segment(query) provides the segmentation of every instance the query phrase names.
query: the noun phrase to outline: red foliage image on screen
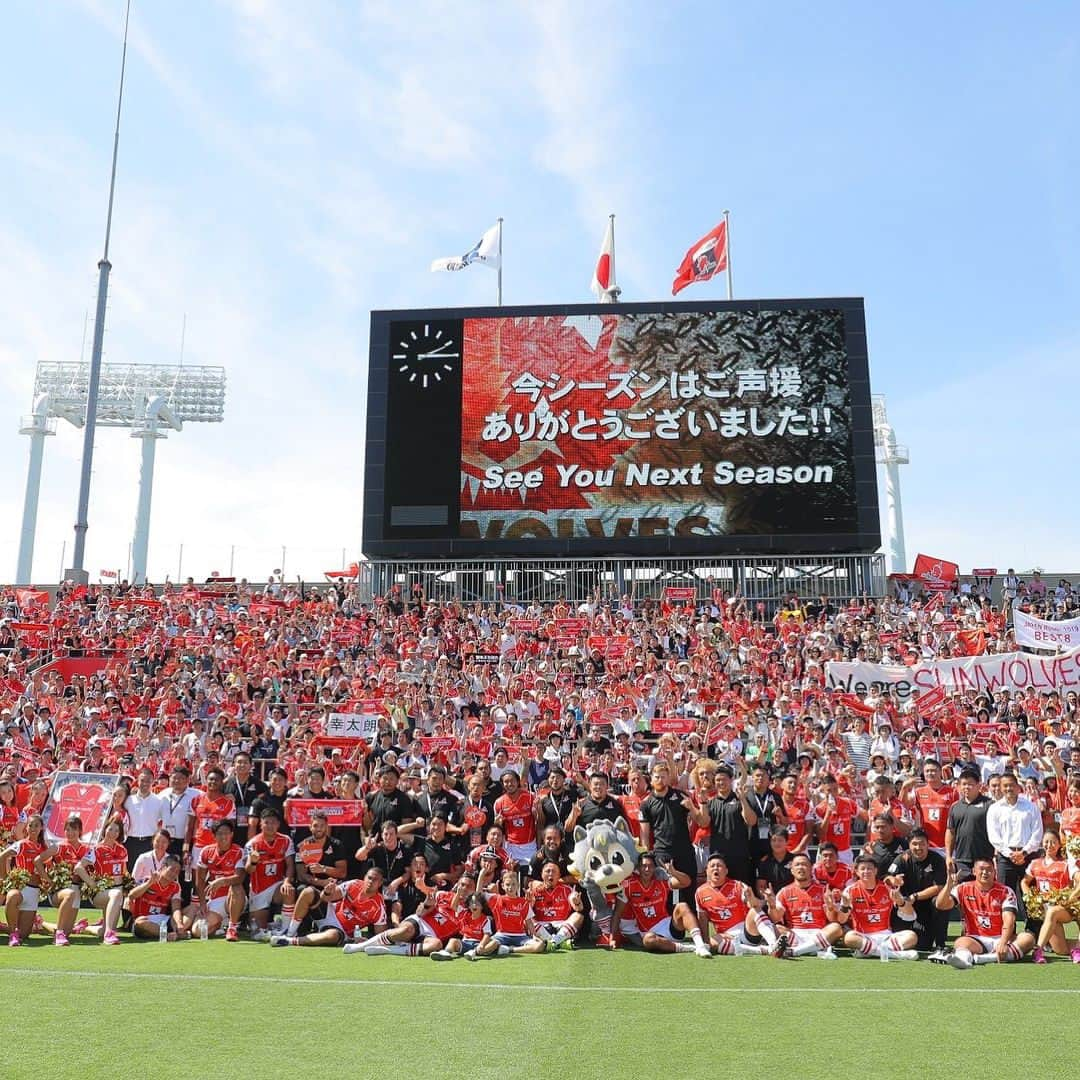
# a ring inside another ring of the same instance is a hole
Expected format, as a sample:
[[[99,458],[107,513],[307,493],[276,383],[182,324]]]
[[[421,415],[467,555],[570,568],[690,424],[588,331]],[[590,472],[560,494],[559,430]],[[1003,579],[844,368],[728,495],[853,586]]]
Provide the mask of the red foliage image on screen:
[[[597,319],[589,329],[599,331],[595,350],[575,325],[562,325],[563,319],[535,318],[512,320],[474,319],[465,321],[464,341],[462,442],[463,508],[517,510],[589,509],[590,503],[581,487],[560,487],[555,466],[574,462],[592,470],[611,468],[620,452],[629,448],[633,441],[626,438],[576,440],[569,431],[548,441],[539,437],[546,433],[542,418],[517,424],[520,431],[499,443],[481,438],[491,414],[537,411],[530,396],[514,391],[514,381],[531,374],[546,387],[554,380],[546,395],[537,395],[547,400],[571,377],[573,382],[571,417],[580,409],[589,417],[599,416],[615,403],[605,398],[613,365],[609,353],[618,318]],[[486,468],[493,465],[524,472],[545,466],[543,486],[530,490],[484,489],[482,482]],[[569,405],[558,400],[550,405],[549,427]],[[601,389],[582,389],[592,382]]]

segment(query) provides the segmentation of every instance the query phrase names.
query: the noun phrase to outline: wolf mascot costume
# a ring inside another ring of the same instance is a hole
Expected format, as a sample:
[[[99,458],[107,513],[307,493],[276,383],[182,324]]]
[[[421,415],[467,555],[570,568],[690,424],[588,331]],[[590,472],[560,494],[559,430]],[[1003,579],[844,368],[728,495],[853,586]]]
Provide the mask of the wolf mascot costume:
[[[574,847],[572,851],[569,871],[582,885],[589,899],[592,918],[600,935],[610,935],[614,898],[624,880],[635,870],[639,855],[635,840],[623,818],[619,817],[614,823],[604,820],[595,820],[587,828],[579,826],[574,830]]]

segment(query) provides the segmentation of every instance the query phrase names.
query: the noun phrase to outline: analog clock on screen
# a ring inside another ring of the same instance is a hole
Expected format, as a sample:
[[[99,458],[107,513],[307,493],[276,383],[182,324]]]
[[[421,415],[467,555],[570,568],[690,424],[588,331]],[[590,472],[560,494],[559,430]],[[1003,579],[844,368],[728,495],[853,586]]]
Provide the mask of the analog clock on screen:
[[[426,389],[440,383],[449,373],[453,372],[460,357],[460,344],[448,327],[431,322],[413,324],[412,328],[404,330],[399,339],[393,343],[392,361],[396,371],[410,382]]]

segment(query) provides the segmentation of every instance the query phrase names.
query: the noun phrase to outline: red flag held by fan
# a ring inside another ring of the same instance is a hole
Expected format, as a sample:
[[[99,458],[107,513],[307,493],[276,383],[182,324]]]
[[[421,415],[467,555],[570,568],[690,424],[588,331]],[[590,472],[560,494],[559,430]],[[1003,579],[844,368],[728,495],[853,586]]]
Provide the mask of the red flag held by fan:
[[[953,651],[955,655],[964,655],[973,656],[980,655],[986,652],[986,635],[982,629],[957,630],[954,639]]]
[[[934,557],[919,554],[915,561],[913,569],[913,576],[922,582],[927,589],[934,590],[948,590],[954,586],[959,576],[959,564]]]
[[[343,570],[334,570],[324,571],[324,576],[331,579],[338,578],[351,578],[359,576],[359,564],[354,562],[349,565],[347,569]]]
[[[696,282],[709,281],[716,273],[728,269],[728,248],[727,223],[726,218],[690,248],[684,257],[676,273],[672,288],[672,295],[676,295],[685,287]]]

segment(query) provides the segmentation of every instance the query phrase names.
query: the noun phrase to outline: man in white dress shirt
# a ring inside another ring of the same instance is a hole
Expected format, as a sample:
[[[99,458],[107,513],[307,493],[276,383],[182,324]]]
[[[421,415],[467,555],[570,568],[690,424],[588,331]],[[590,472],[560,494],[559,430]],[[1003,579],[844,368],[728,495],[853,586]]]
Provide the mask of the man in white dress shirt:
[[[1002,798],[988,809],[986,820],[987,835],[996,852],[997,879],[1013,890],[1022,906],[1022,895],[1020,884],[1025,874],[1027,866],[1043,846],[1043,823],[1040,809],[1030,800],[1020,795],[1020,783],[1013,774],[1007,773],[1001,779]],[[1021,909],[1021,917],[1026,913]]]
[[[181,860],[183,869],[181,879],[181,902],[185,907],[190,903],[192,883],[190,843],[194,819],[192,805],[199,793],[197,789],[190,786],[190,772],[185,766],[178,766],[171,771],[170,787],[161,793],[161,827],[171,835],[168,852]]]
[[[153,836],[161,824],[163,804],[161,797],[152,792],[153,772],[145,766],[138,773],[136,789],[131,792],[125,803],[125,809],[128,815],[128,830],[125,842],[129,858],[129,867],[133,866],[138,856],[151,849]]]

